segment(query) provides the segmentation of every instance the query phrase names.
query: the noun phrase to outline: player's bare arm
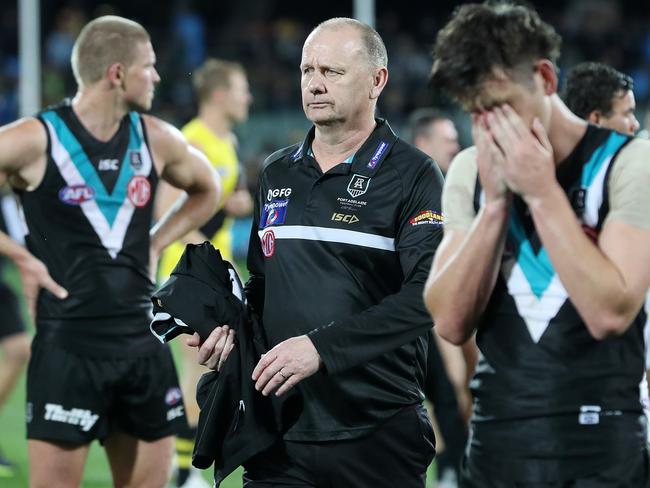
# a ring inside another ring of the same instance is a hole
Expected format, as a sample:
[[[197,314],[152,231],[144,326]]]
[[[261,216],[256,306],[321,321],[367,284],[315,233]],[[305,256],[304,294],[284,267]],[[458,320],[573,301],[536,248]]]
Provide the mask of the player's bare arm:
[[[154,213],[156,221],[160,219],[174,207],[182,205],[187,196],[183,191],[162,180],[158,186],[156,193],[156,199]],[[183,244],[194,243],[200,243],[210,239],[198,229],[194,229],[179,239]]]
[[[210,218],[216,210],[219,202],[220,186],[218,177],[203,154],[189,145],[185,138],[176,128],[154,117],[145,116],[145,120],[153,152],[156,169],[163,180],[187,193],[187,198],[170,209],[158,222],[152,231],[152,252],[158,253],[168,245],[202,224]]]
[[[32,189],[38,185],[42,179],[45,171],[47,139],[44,127],[35,118],[26,118],[0,128],[0,178],[11,182],[13,186],[28,190]],[[36,302],[40,288],[45,288],[61,299],[67,298],[67,291],[52,279],[45,265],[28,251],[25,247],[17,243],[4,233],[0,231],[0,254],[4,254],[15,263],[21,275],[23,289],[30,314],[34,319]]]
[[[29,190],[38,185],[43,177],[46,163],[47,135],[43,126],[36,118],[25,118],[0,128],[0,170],[14,187]]]
[[[490,129],[504,156],[502,160],[505,178],[509,187],[521,195],[529,208],[537,231],[547,251],[554,268],[592,336],[597,339],[624,333],[640,310],[650,282],[650,231],[616,220],[606,222],[597,242],[593,242],[583,231],[567,198],[556,178],[552,148],[542,124],[536,119],[530,131],[511,107],[505,106],[495,110],[491,116]]]
[[[484,310],[495,284],[505,242],[508,214],[509,191],[505,187],[497,160],[499,154],[495,153],[488,140],[488,135],[479,116],[474,116],[473,128],[479,176],[485,193],[486,200],[469,229],[453,228],[445,226],[444,237],[436,253],[431,271],[425,286],[424,297],[425,303],[434,320],[437,332],[443,338],[455,344],[461,344],[470,338],[475,329],[478,318]]]
[[[160,220],[166,213],[176,205],[182,205],[183,201],[186,197],[186,193],[181,189],[165,181],[161,181],[157,189],[156,199],[154,213],[156,221]],[[193,243],[199,243],[209,239],[198,229],[194,229],[180,239],[184,244]],[[190,145],[205,155],[205,152],[198,144],[190,143]]]

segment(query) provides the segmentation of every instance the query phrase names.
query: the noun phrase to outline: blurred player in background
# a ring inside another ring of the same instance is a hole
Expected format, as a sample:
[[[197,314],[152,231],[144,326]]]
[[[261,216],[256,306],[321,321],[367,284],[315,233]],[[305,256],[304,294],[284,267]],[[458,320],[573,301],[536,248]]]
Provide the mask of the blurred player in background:
[[[409,116],[409,132],[412,144],[422,151],[429,155],[438,165],[443,173],[446,174],[454,157],[461,150],[458,139],[458,132],[452,119],[444,113],[434,108],[428,107],[416,110]]]
[[[468,341],[462,348],[440,340],[434,328],[429,343],[427,357],[427,373],[424,392],[433,407],[432,416],[437,442],[437,451],[436,462],[439,488],[457,487],[458,472],[467,437],[466,424],[471,407],[471,397],[469,392],[468,383],[475,360],[468,366],[463,353],[463,349],[475,348],[473,341]],[[432,158],[445,174],[453,158],[460,149],[457,130],[452,119],[442,112],[434,108],[426,107],[414,111],[409,118],[409,127],[410,143]]]
[[[26,330],[26,325],[22,310],[22,304],[16,289],[7,282],[7,272],[11,262],[5,257],[0,254],[0,348],[1,352],[0,361],[0,410],[2,409],[29,359],[29,354],[31,339]],[[24,243],[23,228],[14,196],[6,186],[0,183],[0,231],[8,234],[19,243]],[[10,460],[0,452],[0,478],[14,476],[14,467]]]
[[[185,422],[182,397],[170,351],[154,339],[148,328],[151,315],[152,272],[162,249],[206,220],[217,209],[218,183],[205,157],[189,146],[180,132],[159,119],[138,113],[150,109],[159,76],[155,68],[156,59],[147,31],[138,23],[116,16],[104,16],[87,23],[76,40],[70,61],[79,88],[73,99],[0,129],[0,169],[20,196],[28,229],[27,250],[0,233],[0,252],[15,260],[21,273],[28,303],[36,306],[36,330],[27,377],[27,425],[31,487],[79,487],[91,441],[100,439],[107,453],[115,487],[165,487],[173,450],[173,435]],[[154,196],[159,177],[185,190],[189,196],[151,230]]]
[[[443,173],[447,174],[451,162],[460,149],[457,130],[453,121],[447,114],[434,108],[428,107],[415,110],[409,118],[409,126],[410,142],[431,157],[438,165]],[[434,336],[448,372],[449,378],[454,385],[459,405],[466,421],[471,414],[471,397],[468,387],[469,380],[473,374],[477,359],[478,353],[474,339],[470,340],[461,346],[462,355],[456,347],[445,341],[441,342],[434,329]]]
[[[252,199],[247,187],[237,156],[237,141],[232,129],[235,124],[244,122],[248,116],[248,110],[252,100],[246,75],[242,66],[238,63],[209,58],[193,75],[193,81],[199,105],[198,115],[181,129],[183,133],[191,144],[205,154],[221,177],[223,190],[219,211],[204,225],[170,246],[162,255],[160,266],[161,280],[168,277],[182,254],[186,243],[199,243],[208,240],[220,251],[222,256],[234,264],[232,252],[232,227],[234,218],[248,216],[252,209]],[[183,366],[181,383],[187,407],[188,430],[177,438],[178,486],[183,488],[198,487],[207,484],[196,470],[190,472],[191,458],[199,413],[195,398],[196,386],[200,375],[207,370],[195,361],[195,350],[183,344]],[[182,194],[181,190],[162,184],[160,190],[157,205],[160,213],[167,210]]]
[[[473,136],[476,146],[461,152],[452,163],[443,191],[444,237],[427,282],[425,299],[441,337],[460,344],[476,331],[481,357],[471,386],[474,399],[472,430],[463,469],[462,487],[650,486],[650,475],[645,422],[637,389],[644,371],[643,330],[645,316],[642,306],[650,281],[650,143],[589,124],[572,113],[557,95],[556,65],[561,40],[553,28],[527,7],[506,2],[462,5],[436,37],[432,83],[449,94],[473,115]]]
[[[632,136],[639,130],[640,125],[635,115],[636,105],[633,89],[634,83],[631,77],[603,63],[586,62],[576,65],[567,72],[565,84],[562,94],[562,98],[572,112],[591,123],[599,125]]]
[[[586,62],[576,65],[567,72],[562,98],[567,105],[575,114],[592,123],[632,136],[638,132],[640,125],[635,115],[636,106],[634,94],[634,83],[631,77],[603,63]],[[647,319],[644,333],[646,349],[646,373],[640,386],[641,400],[647,417],[650,422],[650,397],[648,389],[648,378],[650,374],[650,319]],[[650,292],[646,301],[646,315],[650,307]],[[647,434],[650,440],[650,428]]]

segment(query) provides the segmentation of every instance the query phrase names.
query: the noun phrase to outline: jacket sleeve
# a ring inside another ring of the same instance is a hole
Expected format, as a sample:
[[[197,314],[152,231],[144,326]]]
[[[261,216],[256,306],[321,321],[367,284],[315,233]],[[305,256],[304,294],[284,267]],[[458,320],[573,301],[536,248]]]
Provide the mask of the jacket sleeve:
[[[262,193],[261,186],[262,178],[260,174],[260,179],[258,183],[258,188],[254,202],[254,210],[247,257],[247,266],[249,273],[249,278],[245,286],[245,293],[250,307],[255,314],[261,318],[263,311],[265,287],[264,258],[258,233],[260,219],[261,205],[261,197]]]
[[[396,223],[396,237],[395,244],[399,259],[403,278],[400,290],[396,293],[387,296],[377,304],[362,312],[334,322],[310,332],[309,336],[321,357],[327,372],[332,374],[360,365],[410,342],[429,331],[433,325],[422,298],[424,285],[428,275],[434,253],[442,238],[441,192],[443,179],[439,169],[429,158],[410,178],[402,180],[403,188],[402,206]]]

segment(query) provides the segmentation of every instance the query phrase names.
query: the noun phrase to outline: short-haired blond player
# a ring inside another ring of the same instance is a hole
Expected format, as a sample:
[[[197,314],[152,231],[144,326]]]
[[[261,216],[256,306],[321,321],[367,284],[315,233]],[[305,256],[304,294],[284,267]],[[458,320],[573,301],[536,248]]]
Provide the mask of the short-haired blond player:
[[[173,435],[185,420],[183,401],[169,349],[155,341],[148,328],[150,318],[151,270],[163,248],[205,221],[216,211],[220,185],[204,156],[190,146],[179,131],[155,117],[139,114],[151,108],[155,85],[160,81],[149,36],[141,25],[120,17],[105,15],[85,25],[74,45],[71,64],[79,87],[73,99],[0,129],[0,173],[5,173],[21,200],[28,228],[27,250],[0,233],[0,252],[15,260],[21,272],[28,301],[35,312],[37,329],[29,365],[27,385],[27,434],[29,441],[31,487],[79,487],[90,444],[95,438],[104,444],[116,487],[164,487],[173,450]],[[188,197],[151,228],[153,200],[159,178],[185,191]]]

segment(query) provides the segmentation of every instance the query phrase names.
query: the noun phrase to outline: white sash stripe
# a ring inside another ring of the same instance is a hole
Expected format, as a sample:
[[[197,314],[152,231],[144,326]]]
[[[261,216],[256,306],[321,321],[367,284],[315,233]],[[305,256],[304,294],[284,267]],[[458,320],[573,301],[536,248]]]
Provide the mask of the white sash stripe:
[[[393,238],[344,229],[339,229],[323,227],[307,226],[271,226],[257,232],[261,238],[265,232],[272,230],[276,239],[296,239],[327,242],[333,242],[360,246],[389,251],[395,251],[395,244]]]
[[[89,200],[81,203],[80,207],[110,256],[115,259],[122,248],[127,229],[130,223],[135,207],[127,196],[122,204],[111,228],[95,200]],[[54,128],[49,121],[45,120],[50,134],[52,157],[58,168],[61,175],[69,186],[87,184],[73,162],[68,152],[59,139]],[[140,148],[143,164],[141,169],[134,172],[147,177],[151,170],[152,162],[144,140]]]
[[[611,163],[612,157],[610,155],[602,164],[599,170],[587,191],[585,202],[585,210],[583,218],[586,224],[595,228],[598,223],[599,212],[603,202],[604,192],[605,176]]]
[[[507,284],[509,294],[513,297],[519,314],[524,321],[527,327],[533,342],[538,343],[551,321],[557,314],[568,298],[568,293],[555,273],[548,287],[539,299],[534,293],[522,269],[513,258],[502,262],[501,272]]]
[[[23,221],[21,219],[20,209],[14,195],[7,195],[0,199],[3,214],[8,233],[11,238],[24,246],[25,242],[24,236],[27,234]]]

